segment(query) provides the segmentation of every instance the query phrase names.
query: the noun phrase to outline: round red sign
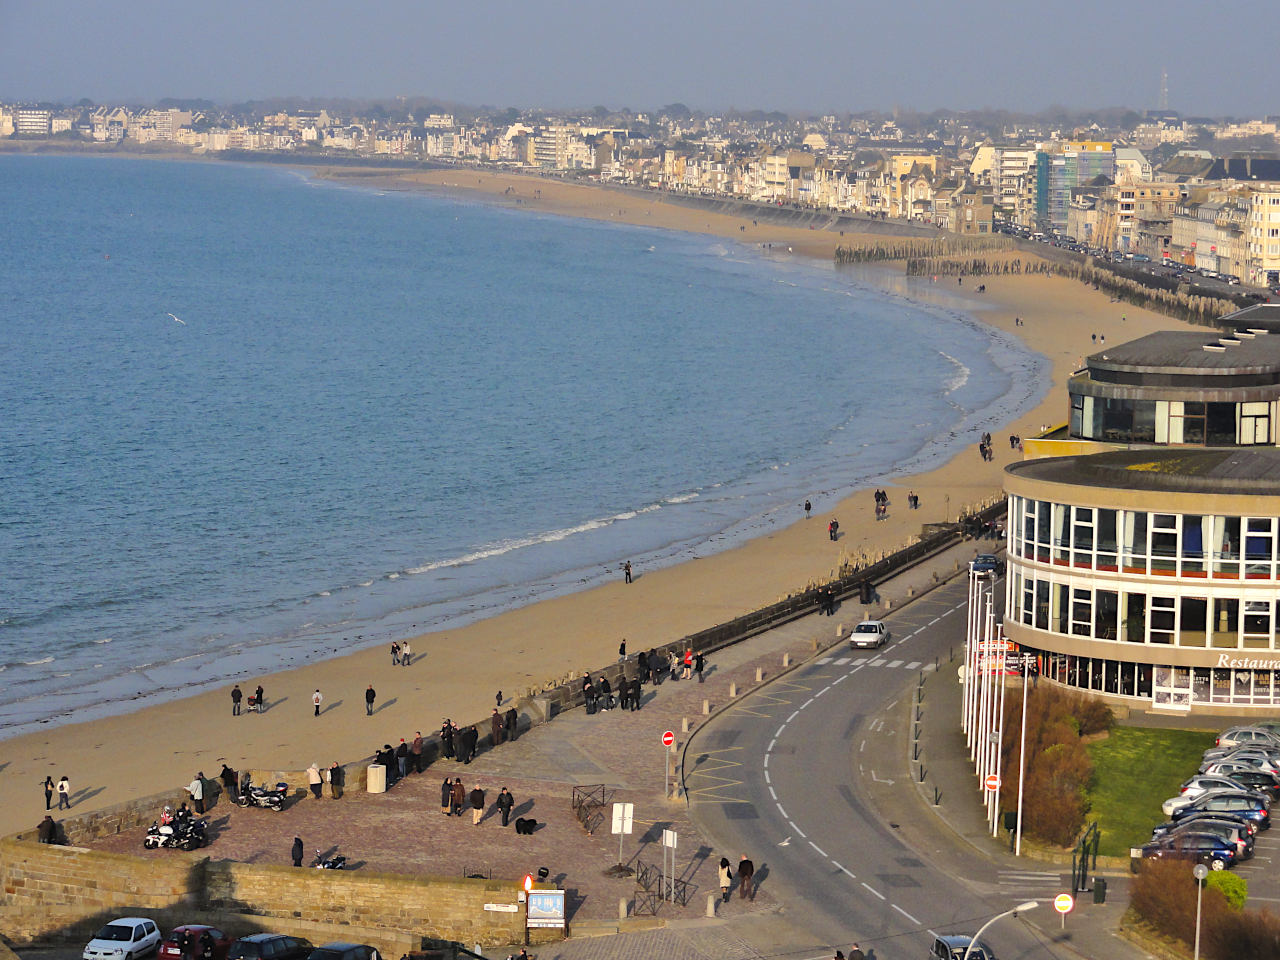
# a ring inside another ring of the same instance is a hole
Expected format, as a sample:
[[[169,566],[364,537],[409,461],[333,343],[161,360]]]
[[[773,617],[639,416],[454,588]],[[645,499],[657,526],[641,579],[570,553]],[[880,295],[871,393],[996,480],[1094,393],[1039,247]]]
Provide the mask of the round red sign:
[[[667,731],[662,734],[661,741],[663,745],[669,747],[673,745],[675,741],[675,736],[673,731]]]
[[[993,791],[999,789],[1001,785],[1001,778],[995,774],[991,774],[986,777],[984,782],[987,790]]]

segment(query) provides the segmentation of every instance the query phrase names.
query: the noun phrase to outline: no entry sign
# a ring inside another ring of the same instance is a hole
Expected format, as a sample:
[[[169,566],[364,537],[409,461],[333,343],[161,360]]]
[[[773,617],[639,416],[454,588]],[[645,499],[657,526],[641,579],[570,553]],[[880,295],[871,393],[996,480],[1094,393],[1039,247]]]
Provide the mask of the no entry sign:
[[[984,782],[987,790],[992,791],[998,790],[1001,785],[1001,778],[995,774],[991,774],[986,777]]]
[[[675,741],[675,735],[673,731],[665,731],[661,737],[661,741],[664,746],[669,747],[673,745]]]

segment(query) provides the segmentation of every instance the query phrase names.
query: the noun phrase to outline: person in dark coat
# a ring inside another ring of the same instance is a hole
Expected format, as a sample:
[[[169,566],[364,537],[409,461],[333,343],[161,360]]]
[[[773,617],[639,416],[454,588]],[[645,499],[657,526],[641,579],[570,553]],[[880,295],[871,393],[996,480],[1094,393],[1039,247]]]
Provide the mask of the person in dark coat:
[[[441,729],[440,734],[442,746],[442,756],[447,759],[455,759],[455,746],[452,722],[447,718],[443,723]]]
[[[599,681],[600,696],[603,702],[603,710],[610,711],[614,705],[614,700],[612,687],[606,676],[602,675]]]
[[[463,762],[468,765],[475,758],[478,741],[478,732],[476,727],[473,725],[467,728],[463,735]]]
[[[865,955],[857,943],[853,943],[848,959],[849,960],[865,960]]]
[[[395,753],[399,778],[404,778],[408,771],[409,748],[404,738],[401,738],[399,744],[396,748]]]
[[[503,786],[496,800],[496,804],[501,815],[503,828],[508,825],[511,811],[514,805],[514,798],[505,786]]]
[[[491,732],[491,739],[492,745],[496,747],[503,742],[504,724],[502,715],[496,707],[492,711],[490,722]]]
[[[366,706],[366,716],[372,716],[374,711],[374,705],[376,698],[376,692],[371,684],[367,688],[364,695]]]
[[[469,799],[472,809],[473,825],[478,825],[481,821],[485,812],[485,792],[477,783],[474,788],[469,795]]]
[[[212,960],[215,948],[215,942],[209,930],[205,929],[200,934],[197,946],[198,954],[203,960]]]
[[[451,814],[453,784],[449,777],[445,777],[441,786],[441,812],[447,816]]]
[[[410,762],[409,766],[411,771],[416,774],[422,772],[424,768],[422,756],[423,748],[423,740],[421,732],[417,730],[415,737],[410,746]]]
[[[741,856],[738,870],[739,882],[739,895],[740,899],[754,900],[754,889],[753,884],[754,864],[745,854]]]
[[[51,776],[47,775],[44,784],[44,791],[46,803],[46,810],[52,809],[52,800],[55,790],[55,784]]]
[[[464,803],[466,799],[466,792],[464,787],[460,778],[455,778],[454,782],[451,789],[451,804],[450,811],[451,815],[461,816]]]
[[[195,939],[190,930],[184,929],[177,942],[180,958],[194,958],[194,951]]]
[[[637,675],[643,684],[648,678],[649,672],[649,667],[648,656],[646,652],[642,650],[638,655],[637,660]]]
[[[329,769],[329,778],[332,798],[336,800],[342,797],[345,785],[345,769],[335,760]]]
[[[265,712],[266,705],[265,700],[265,695],[263,687],[259,683],[255,690],[255,698],[257,706],[257,712],[261,713]]]
[[[55,844],[57,835],[57,825],[50,815],[47,814],[38,826],[37,830],[38,842],[44,844]],[[504,826],[505,824],[505,814],[504,816]]]
[[[641,688],[641,681],[639,677],[631,679],[631,711],[637,711],[641,709],[641,699],[642,695]]]
[[[237,772],[233,770],[224,762],[220,774],[221,782],[230,802],[236,802],[238,799],[238,785],[239,781]]]
[[[237,716],[241,715],[241,703],[243,694],[237,683],[231,692],[231,697],[233,704],[233,715]]]
[[[651,649],[648,656],[649,674],[649,681],[653,686],[659,685],[661,668],[661,663],[657,655],[656,650]]]
[[[618,698],[619,708],[625,712],[629,707],[630,699],[630,680],[624,675],[620,677],[618,687]]]
[[[291,856],[294,867],[301,867],[304,854],[304,847],[303,842],[300,837],[295,836],[291,850]]]
[[[515,706],[510,706],[504,716],[505,738],[512,741],[516,739],[518,735],[518,714]]]
[[[584,672],[582,680],[582,690],[584,698],[584,703],[587,714],[593,714],[596,709],[596,691],[588,674]]]
[[[694,671],[700,684],[704,681],[703,673],[705,665],[705,655],[699,651],[694,658]]]

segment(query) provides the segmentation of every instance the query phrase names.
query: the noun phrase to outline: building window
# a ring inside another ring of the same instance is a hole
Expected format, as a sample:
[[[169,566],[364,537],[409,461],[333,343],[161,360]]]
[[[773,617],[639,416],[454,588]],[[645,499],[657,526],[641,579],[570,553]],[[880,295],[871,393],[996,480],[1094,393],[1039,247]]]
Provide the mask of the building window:
[[[1263,402],[1248,402],[1240,404],[1240,423],[1238,441],[1241,445],[1270,444],[1270,402]]]

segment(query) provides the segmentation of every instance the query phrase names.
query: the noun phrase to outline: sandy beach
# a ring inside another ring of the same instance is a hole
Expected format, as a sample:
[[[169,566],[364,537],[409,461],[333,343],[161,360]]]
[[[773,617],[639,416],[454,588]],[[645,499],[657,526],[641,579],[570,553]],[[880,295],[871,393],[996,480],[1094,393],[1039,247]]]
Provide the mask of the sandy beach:
[[[877,523],[869,489],[836,503],[815,498],[813,518],[806,520],[799,504],[791,526],[711,557],[652,572],[638,567],[634,584],[618,582],[508,612],[464,628],[411,638],[416,661],[410,668],[393,667],[386,649],[366,650],[319,662],[281,663],[279,672],[243,681],[246,692],[262,682],[270,709],[263,715],[232,716],[228,686],[91,723],[61,725],[4,741],[0,753],[7,802],[0,809],[0,833],[32,828],[43,814],[41,785],[46,775],[70,777],[76,813],[187,783],[198,769],[213,777],[222,760],[237,768],[303,769],[312,762],[354,761],[394,738],[435,730],[446,715],[462,722],[485,718],[499,689],[508,697],[545,681],[613,661],[622,637],[635,652],[721,622],[831,575],[843,560],[892,550],[919,533],[922,524],[955,518],[959,510],[998,494],[1003,466],[1015,457],[1007,435],[1034,435],[1043,424],[1063,422],[1066,414],[1065,379],[1094,347],[1090,335],[1103,335],[1113,345],[1180,323],[1118,302],[1075,281],[1037,276],[983,278],[988,290],[971,312],[978,320],[1023,339],[1052,364],[1052,382],[1043,384],[1045,400],[1013,422],[993,430],[995,461],[982,462],[974,442],[949,462],[925,474],[895,478],[888,519]],[[538,179],[457,170],[341,178],[371,188],[440,191],[549,213],[703,233],[830,260],[836,245],[856,238],[825,232],[779,228],[662,202],[657,197]],[[366,718],[362,694],[369,683],[378,690],[377,713]],[[320,718],[312,717],[311,694],[319,687],[328,708]],[[827,539],[827,520],[838,517],[844,535],[837,543]],[[908,489],[920,496],[920,510],[905,508]],[[938,293],[953,296],[956,290],[939,282]],[[912,288],[927,299],[928,283]]]

